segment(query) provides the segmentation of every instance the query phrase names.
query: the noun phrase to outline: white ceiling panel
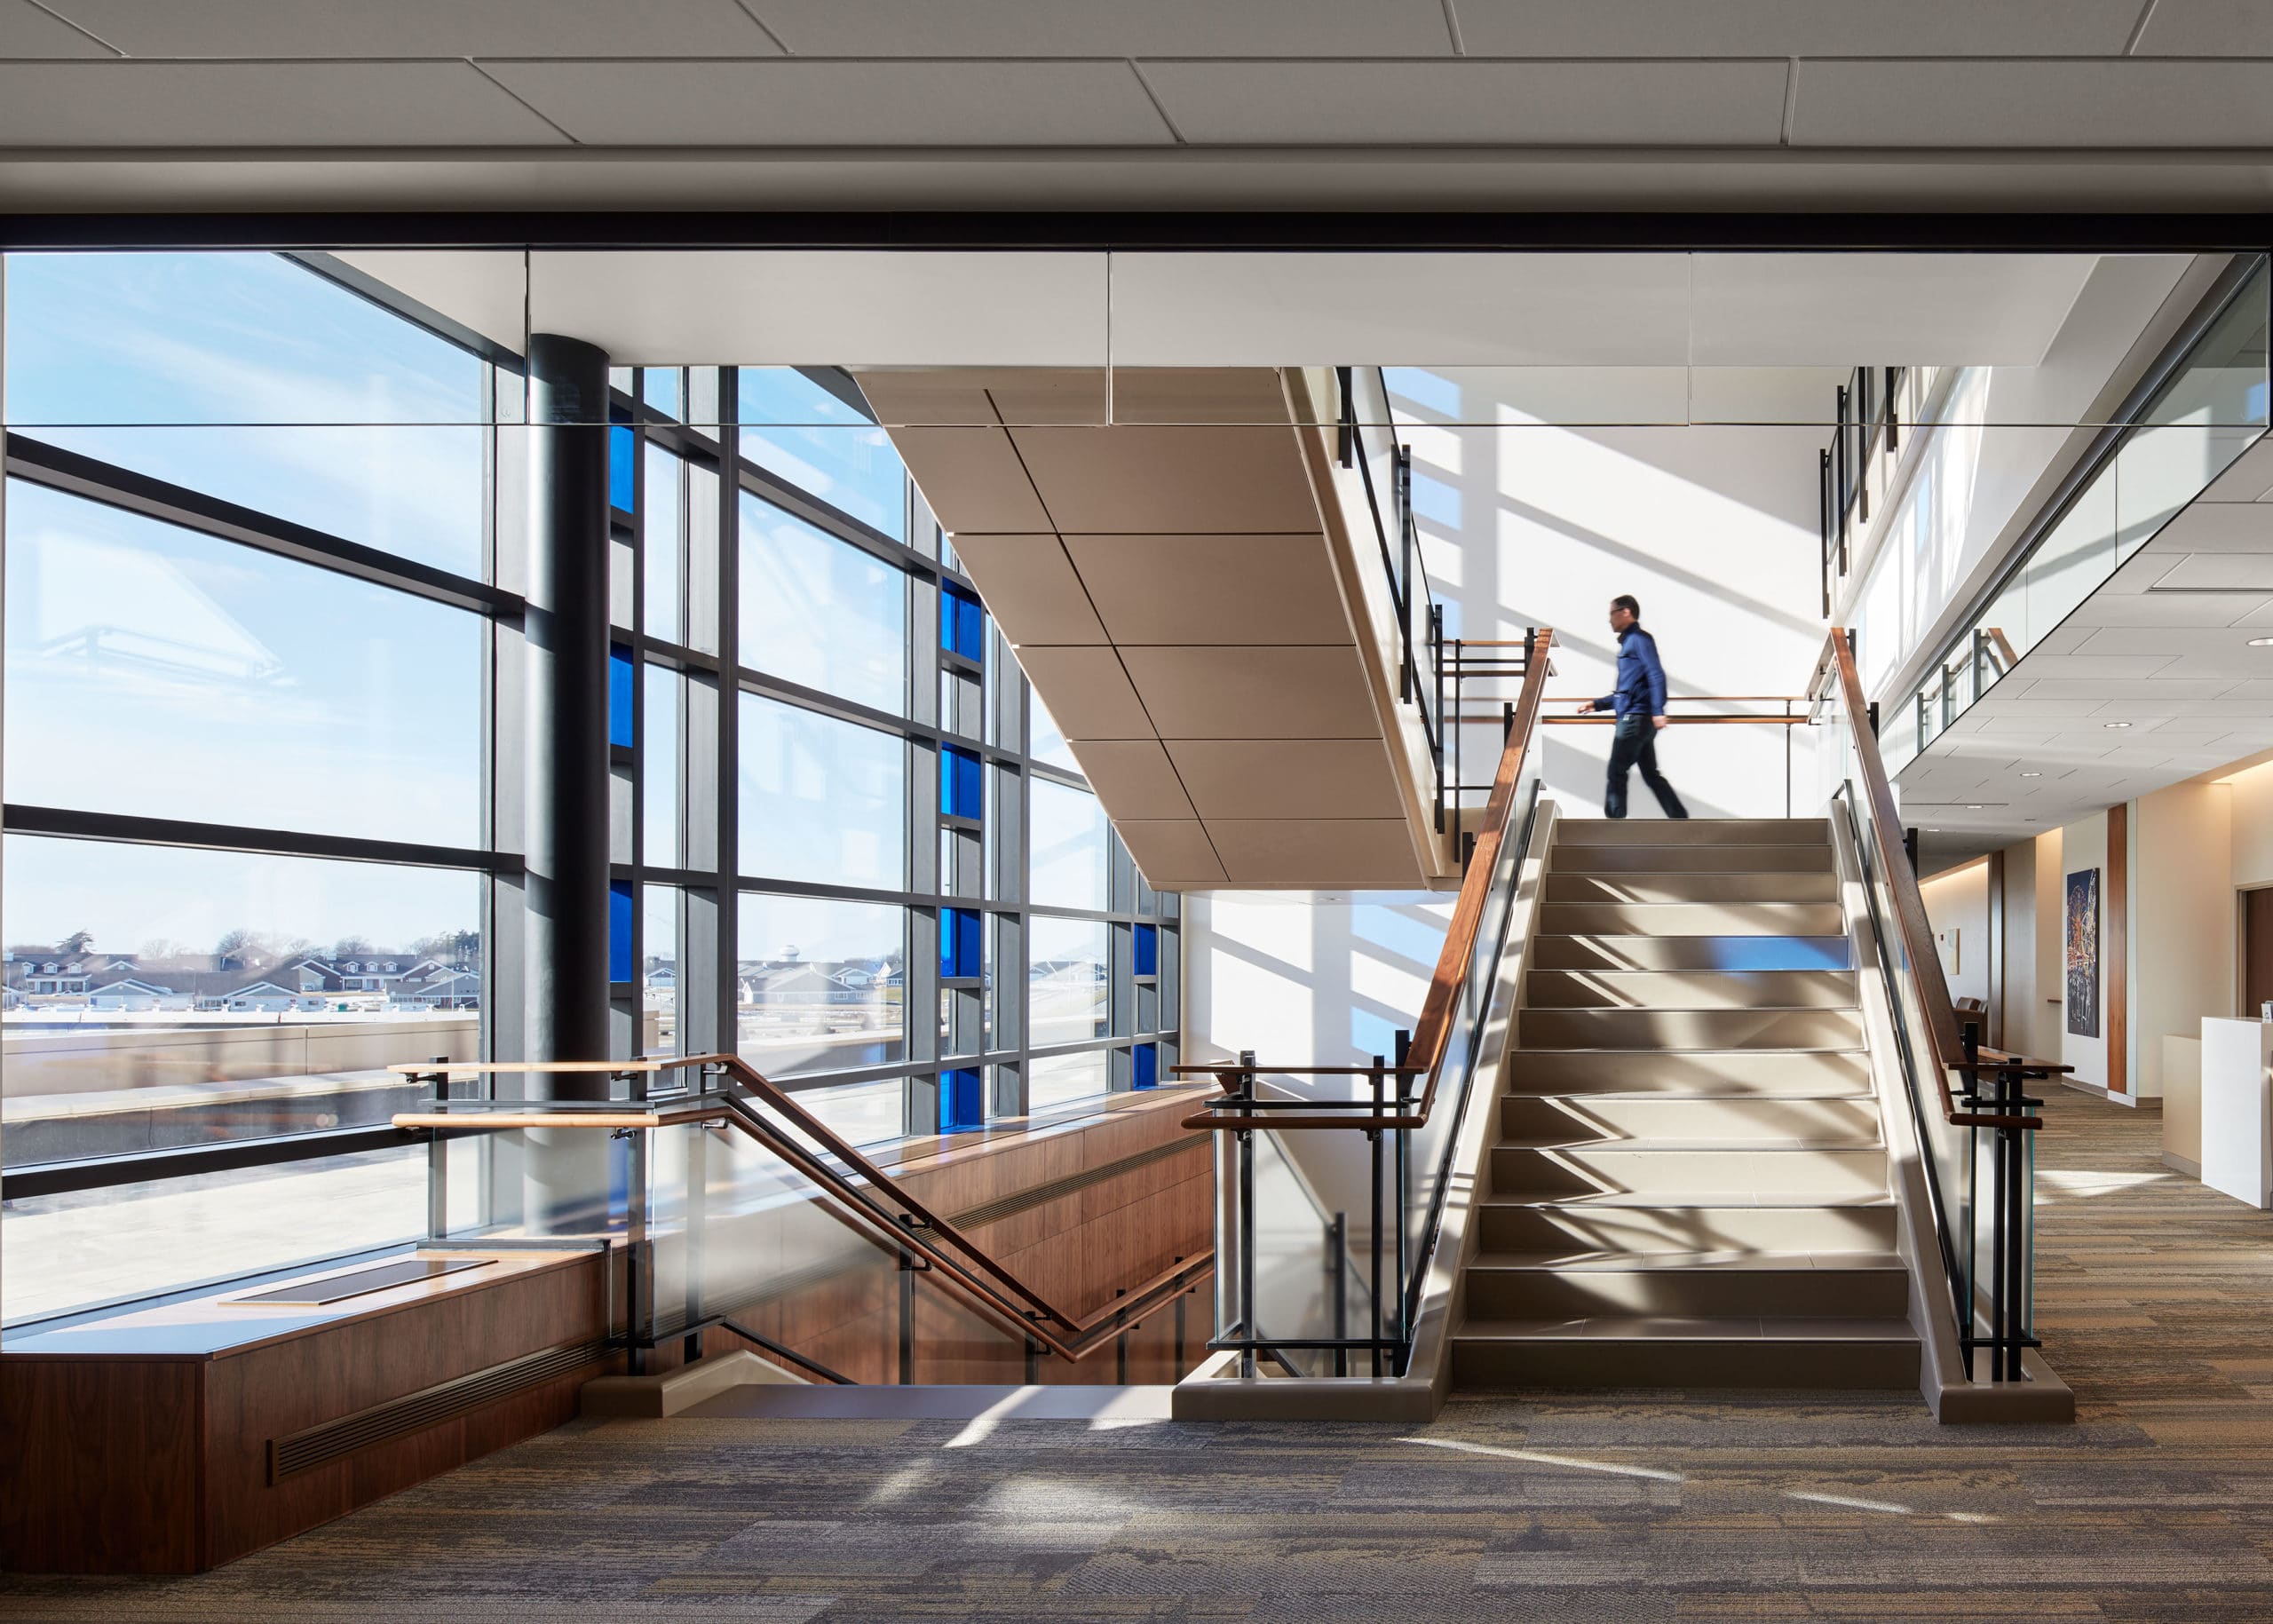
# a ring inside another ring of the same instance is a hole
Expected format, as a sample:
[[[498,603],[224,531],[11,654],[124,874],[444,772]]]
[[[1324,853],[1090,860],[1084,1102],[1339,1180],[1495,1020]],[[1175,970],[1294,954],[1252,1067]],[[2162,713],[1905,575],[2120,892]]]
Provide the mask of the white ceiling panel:
[[[518,56],[643,56],[776,55],[780,49],[733,0],[53,0],[52,8],[131,55],[167,57],[324,58]]]
[[[517,354],[526,352],[527,282],[524,254],[519,250],[348,250],[335,252],[331,257]]]
[[[2104,677],[2083,680],[2053,679],[2037,681],[2029,685],[2028,697],[2103,701],[2120,697],[2135,691],[2136,685],[2128,681]],[[2211,699],[2229,695],[2237,685],[2229,679],[2157,679],[2158,692],[2168,690],[2173,699]],[[1992,690],[1999,709],[2002,709],[2005,684]]]
[[[2261,593],[2149,593],[2102,594],[2086,601],[2070,615],[2067,624],[2079,626],[2183,627],[2205,625],[2232,625],[2269,600]]]
[[[115,51],[28,0],[0,0],[0,59],[84,58],[111,58]]]
[[[1688,350],[1688,263],[1680,255],[1117,253],[1111,264],[1113,356],[1123,366],[1464,365],[1635,367],[1683,363]]]
[[[2198,552],[2176,560],[2153,588],[2155,592],[2198,594],[2207,589],[2236,589],[2273,592],[2273,551],[2262,552]],[[2214,612],[2229,601],[2223,591],[2208,594],[2215,600],[2205,606]]]
[[[1001,0],[953,5],[936,0],[750,0],[751,7],[790,51],[802,55],[1066,57],[1348,57],[1452,55],[1452,42],[1441,0]]]
[[[2173,656],[2166,654],[2129,657],[2119,659],[2104,656],[2047,655],[2039,651],[2027,656],[2031,673],[2050,678],[2144,679],[2169,664]]]
[[[2273,8],[2257,0],[2154,0],[2134,51],[2137,54],[2194,57],[2273,57]]]
[[[474,67],[463,62],[187,63],[113,59],[0,65],[0,145],[20,147],[213,147],[321,148],[336,147],[564,147],[564,136]]]
[[[2260,147],[2273,144],[2273,62],[2117,59],[2091,61],[1810,60],[1798,66],[1789,143],[1795,147]]]
[[[571,332],[602,345],[618,363],[703,363],[958,367],[974,365],[1064,367],[1103,365],[1105,353],[1105,256],[1081,253],[997,254],[943,252],[717,251],[538,251],[531,262],[532,320],[537,329]]]
[[[1818,254],[1742,255],[1706,253],[1695,257],[1694,363],[1700,366],[1822,366],[1843,355],[1850,365],[2037,365],[2042,360],[2096,262],[2095,256]]]
[[[2170,554],[2258,553],[2273,552],[2273,503],[2236,502],[2197,503],[2178,514],[2158,532],[2129,567],[2152,568],[2156,560]]]
[[[748,61],[486,61],[483,67],[582,143],[612,146],[717,145],[766,147],[1110,146],[1169,145],[1175,140],[1129,65],[1117,62],[860,61],[787,59]]]
[[[1904,0],[1894,5],[1871,0],[1450,0],[1471,54],[1544,57],[2119,55],[2139,14],[2139,0]]]
[[[1224,144],[1540,145],[1565,146],[1775,146],[1781,135],[1787,69],[1785,61],[1526,63],[1463,59],[1442,63],[1147,62],[1144,73],[1180,137],[1189,142]]]

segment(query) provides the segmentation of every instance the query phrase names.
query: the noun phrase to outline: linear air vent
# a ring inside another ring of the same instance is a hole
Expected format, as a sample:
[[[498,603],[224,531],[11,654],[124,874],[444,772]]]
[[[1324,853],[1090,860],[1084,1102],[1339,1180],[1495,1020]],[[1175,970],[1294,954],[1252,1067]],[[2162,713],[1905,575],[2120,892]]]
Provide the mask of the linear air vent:
[[[423,1430],[503,1398],[527,1386],[572,1372],[606,1358],[611,1348],[608,1343],[598,1339],[543,1350],[390,1400],[349,1415],[268,1441],[269,1483],[273,1484],[378,1444]]]

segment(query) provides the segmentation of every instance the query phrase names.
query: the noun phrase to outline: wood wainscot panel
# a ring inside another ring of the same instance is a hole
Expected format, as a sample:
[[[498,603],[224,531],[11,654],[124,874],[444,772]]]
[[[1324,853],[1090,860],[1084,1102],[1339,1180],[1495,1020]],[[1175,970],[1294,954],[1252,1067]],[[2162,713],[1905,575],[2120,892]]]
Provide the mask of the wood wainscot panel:
[[[0,1358],[0,1568],[17,1573],[186,1573],[208,1566],[198,1507],[202,1473],[202,1359],[44,1358],[28,1355]]]

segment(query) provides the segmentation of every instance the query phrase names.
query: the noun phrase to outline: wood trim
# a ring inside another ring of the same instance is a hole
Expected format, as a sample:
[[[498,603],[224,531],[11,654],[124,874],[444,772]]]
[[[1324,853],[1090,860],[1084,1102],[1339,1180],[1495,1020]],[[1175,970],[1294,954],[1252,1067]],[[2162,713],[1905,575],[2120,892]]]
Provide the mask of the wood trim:
[[[2130,1096],[2127,1058],[2128,927],[2129,923],[2128,802],[2109,807],[2107,817],[2107,837],[2105,927],[2102,936],[2102,951],[2106,970],[2105,985],[2107,1050],[2106,1083],[2111,1095]]]
[[[2004,1005],[2008,988],[2006,878],[2005,852],[2001,848],[1988,854],[1986,867],[1988,934],[1984,1042],[2000,1050],[2006,1043]]]

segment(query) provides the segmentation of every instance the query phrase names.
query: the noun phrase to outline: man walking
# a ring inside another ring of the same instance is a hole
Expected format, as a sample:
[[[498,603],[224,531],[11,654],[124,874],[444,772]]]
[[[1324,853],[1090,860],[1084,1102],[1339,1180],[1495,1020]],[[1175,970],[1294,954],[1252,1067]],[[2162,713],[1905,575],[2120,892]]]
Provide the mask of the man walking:
[[[1607,818],[1622,819],[1627,815],[1628,774],[1636,765],[1667,819],[1686,819],[1689,815],[1676,793],[1657,767],[1655,733],[1666,725],[1667,683],[1652,636],[1641,628],[1637,599],[1628,594],[1612,599],[1609,621],[1619,646],[1614,693],[1580,707],[1580,715],[1611,709],[1617,717],[1609,759],[1604,809]]]

